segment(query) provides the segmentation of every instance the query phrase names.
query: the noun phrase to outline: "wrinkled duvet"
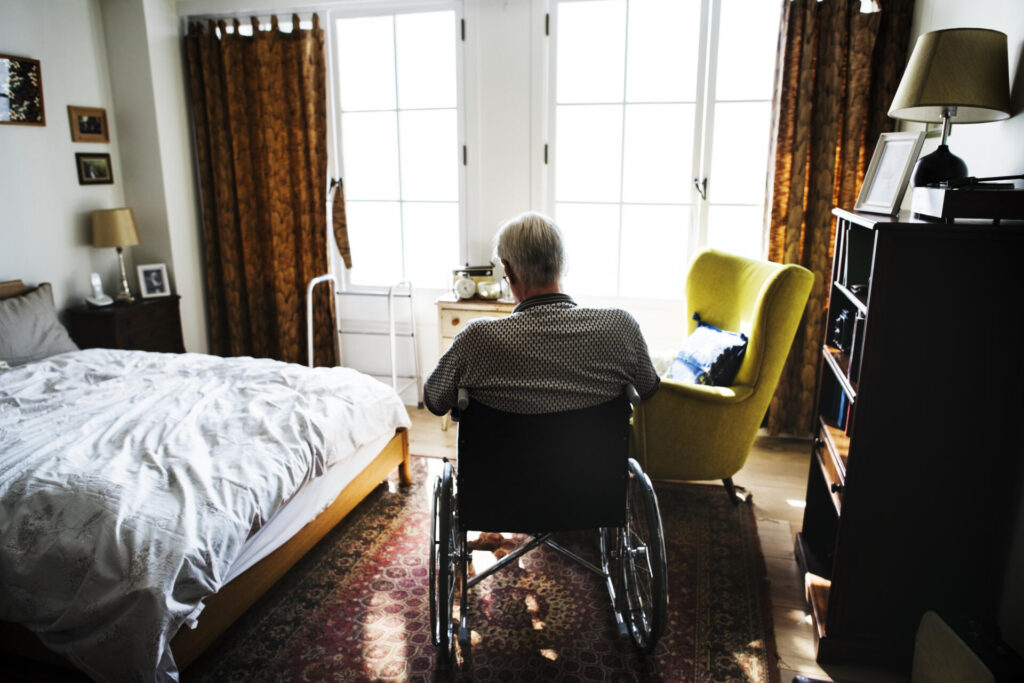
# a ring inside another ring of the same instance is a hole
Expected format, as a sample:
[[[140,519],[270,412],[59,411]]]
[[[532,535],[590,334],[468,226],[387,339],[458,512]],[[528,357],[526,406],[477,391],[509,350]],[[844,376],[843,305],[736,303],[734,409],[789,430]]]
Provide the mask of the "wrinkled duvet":
[[[97,680],[174,680],[178,677],[168,643],[181,625],[199,615],[203,598],[217,591],[244,542],[305,482],[365,444],[410,422],[400,399],[390,387],[348,368],[304,368],[271,360],[94,349],[67,353],[0,373],[0,619],[25,624],[53,650],[62,653]]]

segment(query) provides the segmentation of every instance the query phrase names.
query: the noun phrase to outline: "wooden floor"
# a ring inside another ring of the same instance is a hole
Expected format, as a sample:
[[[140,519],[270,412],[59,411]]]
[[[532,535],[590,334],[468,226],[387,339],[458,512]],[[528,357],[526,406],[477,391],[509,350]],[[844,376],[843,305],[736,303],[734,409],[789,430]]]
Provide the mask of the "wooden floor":
[[[733,479],[752,493],[759,534],[770,580],[775,634],[779,657],[781,683],[788,683],[798,674],[825,681],[833,680],[814,660],[815,653],[811,619],[804,602],[802,581],[794,555],[794,539],[801,526],[811,444],[805,440],[764,437],[758,437],[744,468]],[[441,419],[424,410],[409,407],[413,423],[410,433],[410,452],[415,455],[438,457],[454,457],[456,450],[456,427],[442,431]],[[843,680],[899,680],[873,672],[832,671]]]

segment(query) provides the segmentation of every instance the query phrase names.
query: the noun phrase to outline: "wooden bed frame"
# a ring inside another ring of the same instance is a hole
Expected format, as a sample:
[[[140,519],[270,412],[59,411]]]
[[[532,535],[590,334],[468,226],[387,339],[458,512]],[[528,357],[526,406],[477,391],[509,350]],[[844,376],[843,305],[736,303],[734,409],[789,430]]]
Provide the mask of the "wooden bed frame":
[[[301,558],[397,467],[401,484],[411,483],[408,429],[399,427],[394,436],[374,459],[341,491],[332,504],[284,544],[207,598],[196,629],[182,627],[170,642],[178,669],[184,670]],[[66,659],[46,648],[32,632],[19,624],[0,622],[0,651],[64,666],[70,666]],[[0,282],[0,299],[20,295],[35,288],[25,286],[20,280]]]

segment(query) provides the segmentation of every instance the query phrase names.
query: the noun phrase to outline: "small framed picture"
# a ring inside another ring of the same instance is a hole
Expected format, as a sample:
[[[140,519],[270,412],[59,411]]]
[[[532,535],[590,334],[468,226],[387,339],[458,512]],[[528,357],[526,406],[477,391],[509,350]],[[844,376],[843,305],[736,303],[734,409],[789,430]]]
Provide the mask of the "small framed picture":
[[[864,180],[854,208],[861,211],[891,215],[898,213],[910,178],[911,172],[921,150],[925,136],[923,132],[894,132],[881,134],[865,174]]]
[[[170,287],[165,264],[146,264],[137,266],[137,270],[141,296],[145,298],[157,297],[170,295]]]
[[[74,106],[68,105],[68,113],[72,142],[109,142],[109,134],[105,109]]]
[[[0,124],[45,125],[45,116],[40,61],[34,59],[0,54]]]
[[[76,163],[79,181],[79,185],[108,184],[113,183],[110,155],[105,153],[100,154],[92,153],[76,153]]]

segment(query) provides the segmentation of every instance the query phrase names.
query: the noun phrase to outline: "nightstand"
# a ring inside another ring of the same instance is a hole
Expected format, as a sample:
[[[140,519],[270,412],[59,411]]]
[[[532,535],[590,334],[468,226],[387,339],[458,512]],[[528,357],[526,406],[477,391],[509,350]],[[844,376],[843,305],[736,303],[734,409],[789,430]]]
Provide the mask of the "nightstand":
[[[74,340],[81,348],[97,347],[181,353],[185,351],[182,333],[179,306],[180,296],[171,296],[139,300],[127,305],[114,304],[104,307],[84,306],[70,310],[71,333]]]
[[[464,329],[468,323],[475,319],[484,317],[497,318],[504,318],[511,314],[516,305],[514,301],[508,300],[490,300],[477,298],[467,299],[459,299],[450,293],[437,298],[439,339],[439,355],[443,355],[451,346],[456,335]],[[447,413],[442,419],[442,429],[447,430],[449,419]]]

